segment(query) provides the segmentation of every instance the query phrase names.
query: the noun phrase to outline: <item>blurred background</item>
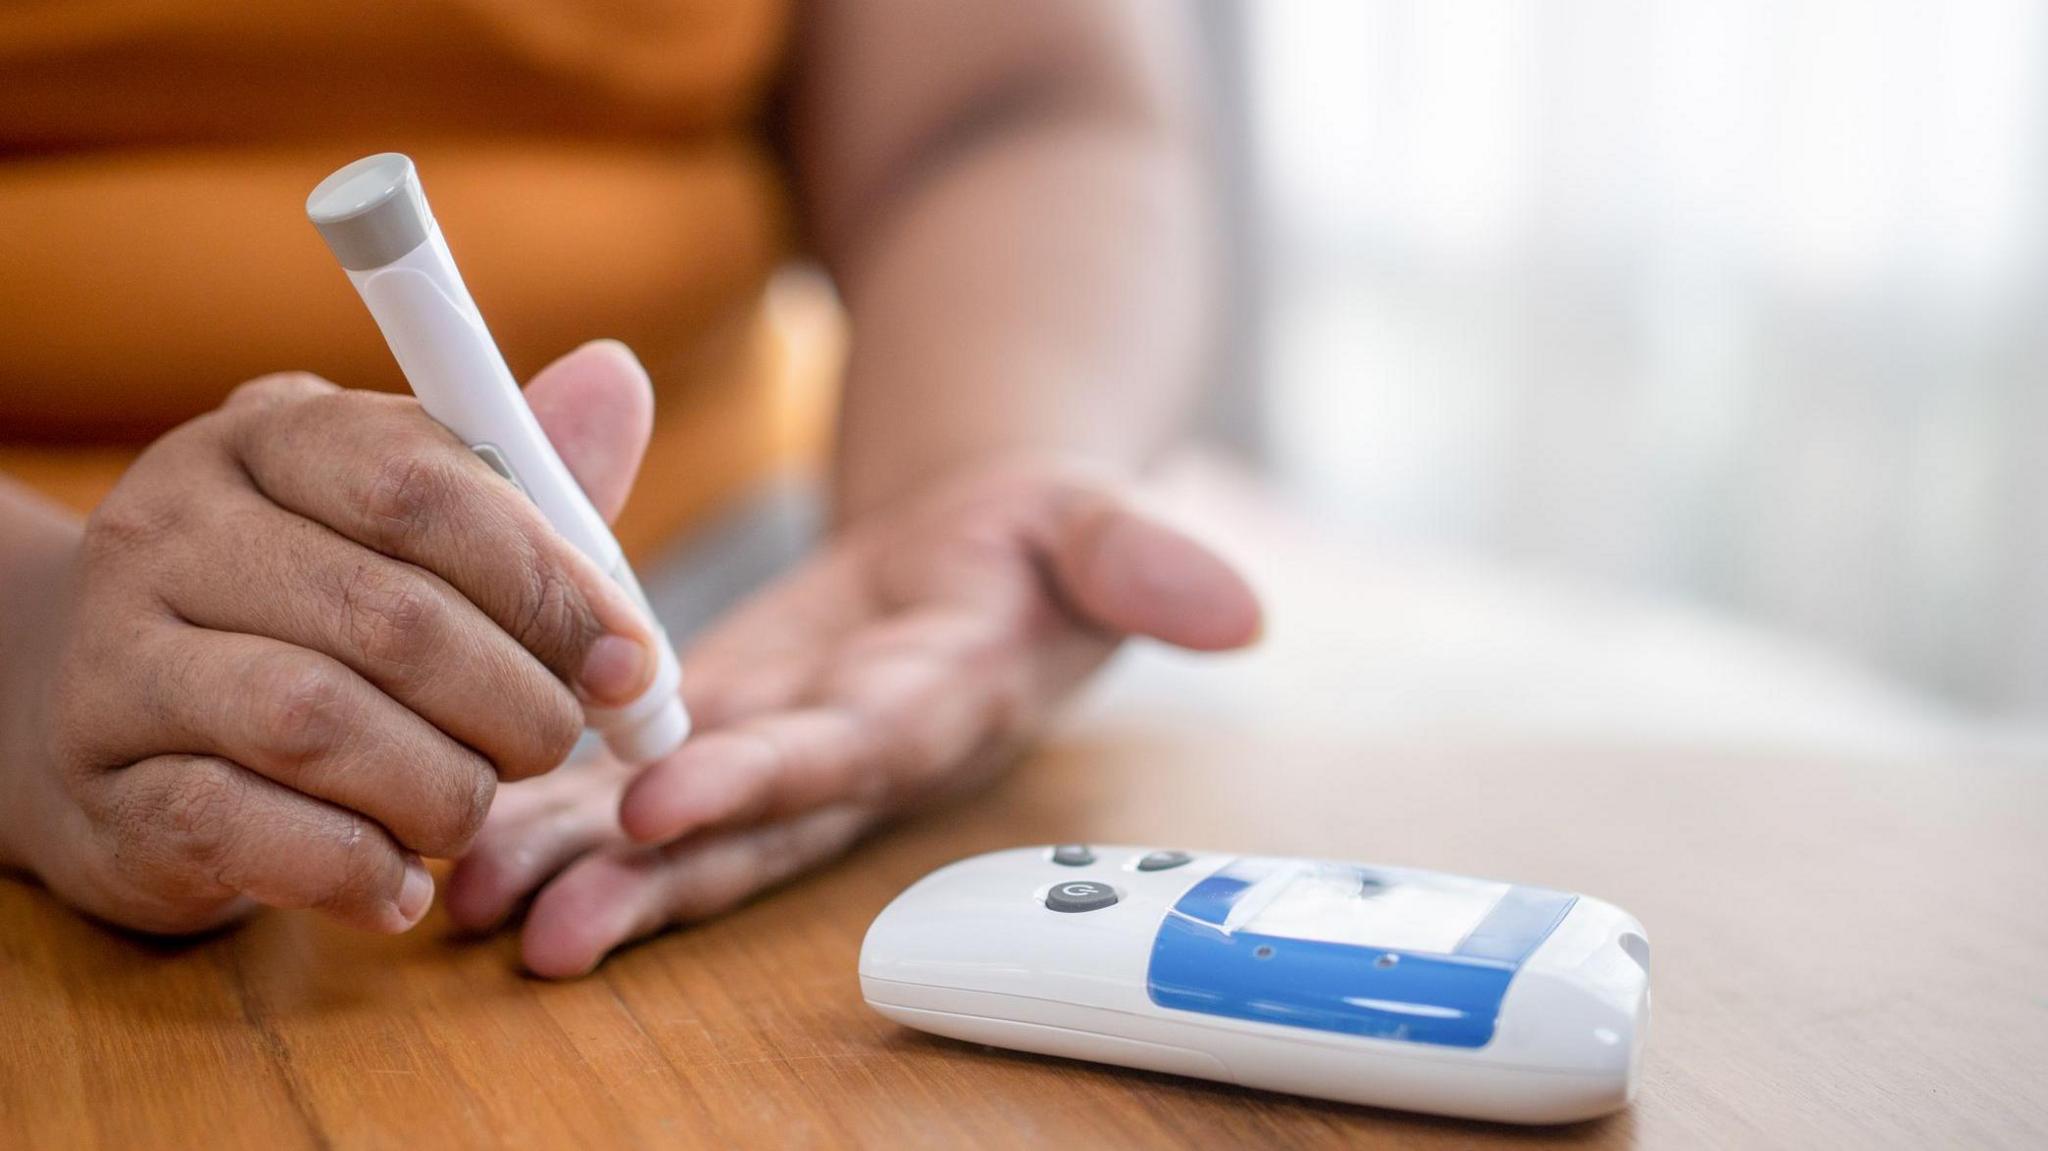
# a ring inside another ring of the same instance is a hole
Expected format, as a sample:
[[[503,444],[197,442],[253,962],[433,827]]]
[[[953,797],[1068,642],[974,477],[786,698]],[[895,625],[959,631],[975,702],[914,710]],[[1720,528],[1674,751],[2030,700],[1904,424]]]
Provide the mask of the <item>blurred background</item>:
[[[1142,649],[1090,697],[1094,720],[1161,711],[1209,726],[1246,721],[1309,734],[1403,740],[1737,747],[1921,758],[1986,749],[2048,750],[2048,464],[2036,446],[2048,440],[2048,238],[2037,221],[2048,113],[2048,10],[2020,0],[1742,2],[1321,0],[1200,0],[1219,175],[1232,242],[1228,329],[1207,408],[1201,463],[1169,469],[1161,499],[1251,571],[1268,600],[1271,630],[1258,653],[1221,662]],[[808,496],[741,518],[687,554],[663,604],[685,631],[763,577],[750,555],[795,556],[817,527]],[[791,275],[770,296],[798,329],[830,293],[815,275]]]
[[[1392,729],[1824,743],[1894,750],[1956,722],[2048,734],[2048,471],[2036,446],[2048,438],[2048,238],[2038,221],[2048,123],[2048,8],[2021,0],[1737,0],[1710,4],[1649,0],[1156,0],[1200,19],[1233,265],[1202,463],[1167,478],[1161,495],[1255,571],[1273,603],[1271,640],[1237,677],[1144,654],[1166,700],[1264,692],[1263,711]],[[654,368],[661,391],[655,449],[619,533],[638,559],[718,517],[672,555],[656,599],[685,635],[805,549],[820,528],[816,478],[847,334],[822,276],[799,268],[758,286],[788,253],[778,227],[784,180],[757,129],[786,48],[780,3],[492,6],[389,3],[376,23],[334,4],[267,21],[204,5],[124,5],[94,33],[95,6],[29,5],[15,15],[27,47],[0,75],[1,142],[11,147],[0,230],[0,308],[15,321],[0,356],[0,471],[87,509],[151,437],[218,402],[225,383],[289,364],[369,386],[400,387],[389,353],[297,211],[305,188],[366,142],[416,151],[435,172],[437,207],[516,370],[529,371],[596,331],[626,338]],[[478,39],[471,19],[488,10],[514,31]],[[402,73],[386,108],[357,98]],[[573,143],[618,131],[617,151]]]
[[[1326,531],[1360,541],[1417,543],[1595,587],[1684,601],[1803,638],[1958,707],[2012,718],[2048,714],[2048,531],[2043,306],[2048,257],[2039,223],[2048,11],[2020,0],[1743,2],[1314,0],[1269,4],[1209,3],[1229,180],[1237,196],[1243,329],[1216,425]]]

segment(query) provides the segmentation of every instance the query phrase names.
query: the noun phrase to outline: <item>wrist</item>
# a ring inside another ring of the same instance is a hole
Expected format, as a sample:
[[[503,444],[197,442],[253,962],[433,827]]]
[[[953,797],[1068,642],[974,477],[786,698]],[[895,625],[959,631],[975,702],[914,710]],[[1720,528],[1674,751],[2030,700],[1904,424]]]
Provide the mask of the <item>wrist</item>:
[[[68,614],[69,584],[82,529],[78,520],[0,484],[0,581],[0,696],[0,869],[31,869],[27,837],[34,819],[36,778],[45,771],[48,748],[46,715],[48,691]]]

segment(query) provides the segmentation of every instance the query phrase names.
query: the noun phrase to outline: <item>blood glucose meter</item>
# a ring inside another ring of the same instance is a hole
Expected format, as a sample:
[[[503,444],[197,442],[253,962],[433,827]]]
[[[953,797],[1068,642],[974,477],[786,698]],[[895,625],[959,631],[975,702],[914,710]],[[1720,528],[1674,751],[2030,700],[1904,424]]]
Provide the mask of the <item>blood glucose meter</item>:
[[[1640,923],[1612,903],[1561,891],[1394,867],[1127,847],[1066,845],[1000,851],[957,862],[919,880],[884,909],[867,933],[859,962],[864,997],[881,1014],[911,1027],[958,1039],[1363,1104],[1518,1123],[1556,1123],[1590,1118],[1624,1107],[1635,1089],[1649,1014],[1649,945]]]

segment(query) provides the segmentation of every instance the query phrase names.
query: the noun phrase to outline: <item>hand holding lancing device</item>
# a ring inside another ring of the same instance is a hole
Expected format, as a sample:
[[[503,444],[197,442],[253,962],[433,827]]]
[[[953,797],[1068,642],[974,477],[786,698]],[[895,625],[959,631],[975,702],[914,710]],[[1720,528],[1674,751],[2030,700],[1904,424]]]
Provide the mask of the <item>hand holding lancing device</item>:
[[[434,882],[419,857],[459,855],[482,823],[499,780],[540,774],[562,763],[581,731],[584,701],[618,705],[636,698],[654,678],[653,638],[627,594],[551,528],[534,505],[406,397],[346,390],[306,375],[280,375],[245,384],[226,404],[157,440],[52,559],[63,569],[47,601],[9,603],[20,624],[0,672],[0,864],[31,870],[64,899],[107,920],[148,931],[189,932],[225,923],[256,905],[321,909],[362,927],[400,932],[417,922],[430,905]],[[558,360],[527,388],[534,412],[565,450],[600,442],[617,491],[628,483],[651,419],[647,377],[623,345],[600,342]]]

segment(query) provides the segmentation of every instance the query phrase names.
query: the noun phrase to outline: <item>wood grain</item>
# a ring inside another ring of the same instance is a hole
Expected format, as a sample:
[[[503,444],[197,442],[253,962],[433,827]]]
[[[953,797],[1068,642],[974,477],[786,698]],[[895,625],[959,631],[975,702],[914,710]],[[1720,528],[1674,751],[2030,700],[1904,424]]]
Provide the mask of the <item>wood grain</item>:
[[[582,982],[552,985],[519,976],[510,939],[456,940],[438,920],[400,940],[358,936],[307,914],[273,914],[209,940],[174,947],[82,922],[32,887],[0,883],[0,1144],[11,1147],[325,1147],[1112,1146],[2040,1146],[2048,1143],[2048,864],[2048,776],[2037,763],[1853,763],[1590,750],[1221,741],[1158,730],[1095,726],[1038,754],[994,793],[905,823],[843,862],[720,920],[631,949]],[[1401,1115],[1003,1052],[921,1036],[882,1021],[861,1005],[854,963],[866,922],[901,887],[950,858],[1002,845],[1072,839],[1209,846],[1403,862],[1592,891],[1637,911],[1653,935],[1656,1009],[1643,1091],[1632,1110],[1602,1122],[1535,1132]]]

